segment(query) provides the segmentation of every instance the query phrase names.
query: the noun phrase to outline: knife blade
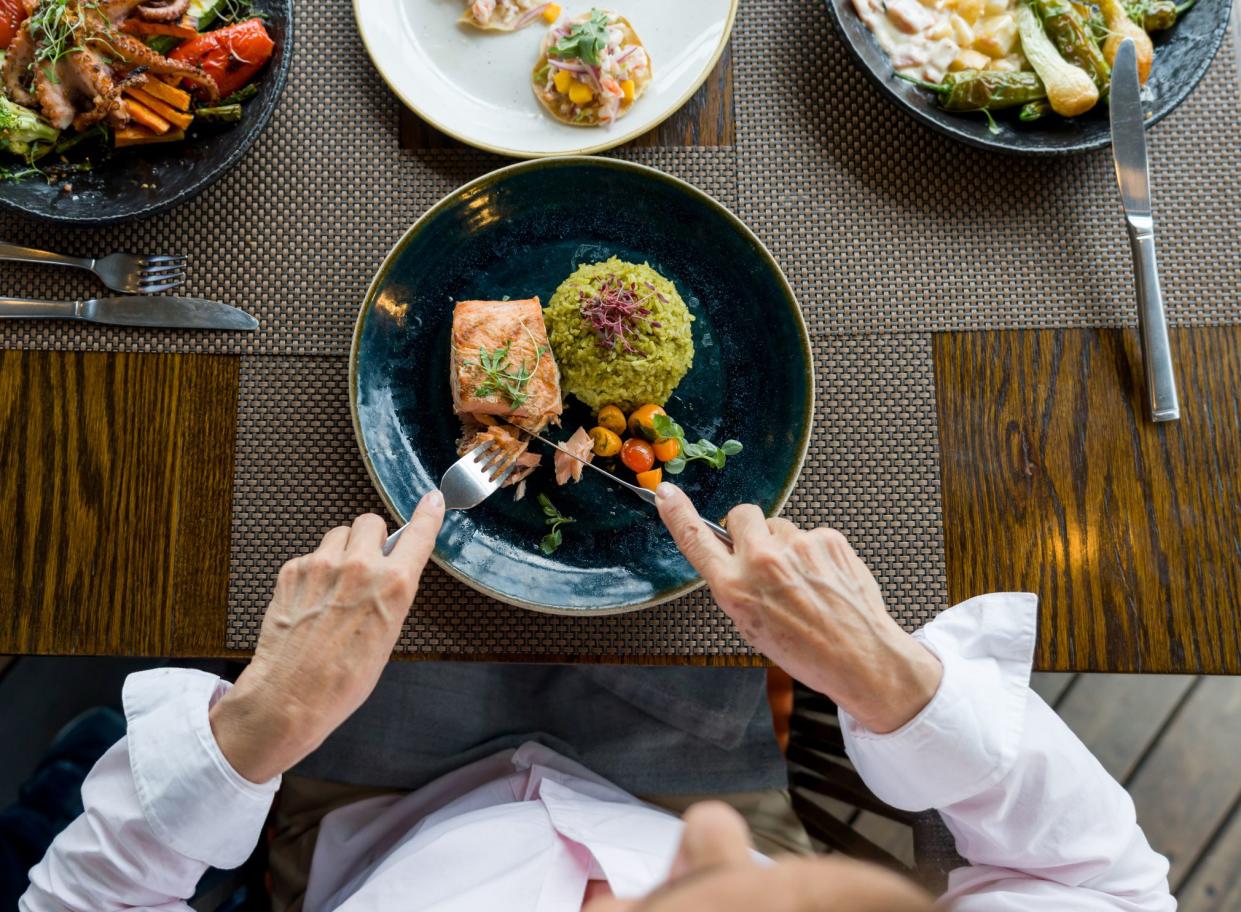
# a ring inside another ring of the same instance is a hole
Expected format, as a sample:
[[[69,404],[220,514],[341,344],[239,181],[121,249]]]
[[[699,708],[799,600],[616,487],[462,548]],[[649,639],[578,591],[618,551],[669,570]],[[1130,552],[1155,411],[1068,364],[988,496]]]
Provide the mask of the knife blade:
[[[656,497],[653,491],[627,482],[610,472],[575,454],[553,441],[511,422],[507,422],[514,427],[544,444],[573,459],[634,493],[646,502],[652,505],[656,505]],[[719,539],[730,546],[733,544],[730,533],[722,526],[700,516],[703,523],[708,526]]]
[[[1125,39],[1118,49],[1113,63],[1109,102],[1114,162],[1134,263],[1140,329],[1151,418],[1156,423],[1180,418],[1176,379],[1171,354],[1166,314],[1158,277],[1145,125],[1137,63],[1136,45],[1132,39]]]
[[[0,318],[15,319],[69,319],[109,325],[212,330],[252,331],[258,328],[258,321],[249,314],[231,305],[210,300],[166,295],[130,295],[97,298],[77,301],[52,301],[16,298],[0,298]]]

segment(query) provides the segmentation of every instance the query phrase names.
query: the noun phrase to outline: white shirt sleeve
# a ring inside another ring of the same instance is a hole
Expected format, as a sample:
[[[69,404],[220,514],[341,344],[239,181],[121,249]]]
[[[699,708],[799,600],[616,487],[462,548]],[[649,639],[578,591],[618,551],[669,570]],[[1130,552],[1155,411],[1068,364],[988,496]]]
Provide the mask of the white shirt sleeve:
[[[1135,912],[1169,912],[1177,907],[1167,884],[1167,859],[1152,850],[1137,823],[1132,799],[1029,685],[1037,619],[1037,598],[1030,594],[1003,593],[976,598],[953,607],[915,635],[943,662],[944,676],[937,694],[919,715],[893,734],[875,735],[841,710],[840,718],[849,757],[876,796],[902,810],[938,809],[968,866],[952,872],[943,902],[959,912],[1072,909]]]
[[[31,885],[18,903],[20,912],[65,912],[133,909],[190,910],[185,903],[208,866],[226,869],[239,866],[253,852],[280,779],[257,785],[240,776],[221,754],[210,727],[207,710],[230,686],[218,678],[198,671],[168,668],[133,674],[126,680],[123,695],[128,734],[100,759],[82,785],[83,813],[59,834],[43,859],[30,871]]]

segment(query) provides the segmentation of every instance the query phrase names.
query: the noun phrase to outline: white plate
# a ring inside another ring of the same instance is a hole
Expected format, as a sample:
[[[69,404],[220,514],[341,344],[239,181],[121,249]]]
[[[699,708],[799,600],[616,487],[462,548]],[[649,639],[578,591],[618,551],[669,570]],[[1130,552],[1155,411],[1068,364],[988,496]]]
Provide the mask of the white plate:
[[[523,158],[595,152],[614,147],[652,129],[681,107],[705,80],[722,53],[734,21],[738,0],[607,0],[606,4],[562,0],[561,22],[602,5],[627,17],[651,55],[654,80],[629,113],[610,128],[570,127],[551,118],[537,101],[529,82],[547,24],[541,21],[518,32],[483,32],[457,24],[465,5],[463,0],[354,0],[354,12],[360,35],[377,70],[400,99],[419,116],[443,132],[463,142],[493,152]]]

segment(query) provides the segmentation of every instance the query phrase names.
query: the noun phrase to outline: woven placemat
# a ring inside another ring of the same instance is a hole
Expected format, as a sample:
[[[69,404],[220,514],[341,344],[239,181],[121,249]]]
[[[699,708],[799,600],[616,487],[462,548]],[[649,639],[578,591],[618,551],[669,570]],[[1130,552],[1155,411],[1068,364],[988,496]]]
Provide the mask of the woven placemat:
[[[921,625],[944,607],[945,591],[938,493],[937,443],[934,420],[934,391],[928,335],[815,338],[818,414],[805,472],[784,514],[804,526],[830,524],[844,531],[875,573],[894,614],[909,630]],[[315,548],[323,533],[367,510],[384,513],[359,457],[346,397],[347,359],[335,357],[260,357],[243,358],[240,391],[228,640],[230,648],[252,648],[281,562]],[[641,613],[595,618],[545,616],[505,605],[479,594],[432,565],[426,572],[416,606],[397,647],[404,652],[462,655],[500,654],[647,657],[743,655],[751,651],[734,627],[702,591]]]
[[[887,101],[856,66],[829,18],[824,0],[743,5],[733,39],[741,214],[782,263],[811,322],[819,330],[842,333],[1129,325],[1136,321],[1131,264],[1109,149],[1068,158],[1040,159],[983,152],[932,132]],[[1189,100],[1151,131],[1152,186],[1161,247],[1160,273],[1172,323],[1199,325],[1241,322],[1241,223],[1235,211],[1241,196],[1241,124],[1236,63],[1231,38]]]

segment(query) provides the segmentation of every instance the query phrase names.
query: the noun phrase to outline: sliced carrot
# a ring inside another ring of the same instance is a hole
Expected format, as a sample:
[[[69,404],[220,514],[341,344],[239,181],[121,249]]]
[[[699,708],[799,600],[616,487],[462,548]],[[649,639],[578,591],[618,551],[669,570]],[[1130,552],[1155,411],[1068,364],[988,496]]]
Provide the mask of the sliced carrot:
[[[185,129],[193,122],[193,115],[178,110],[161,100],[136,87],[127,87],[124,92],[135,100],[151,110],[177,128]]]
[[[124,102],[126,108],[131,118],[139,125],[145,127],[155,133],[162,134],[168,132],[171,128],[171,123],[146,106],[128,97]]]
[[[161,100],[180,111],[188,111],[191,103],[191,98],[188,93],[162,80],[154,78],[149,78],[140,86],[144,92]]]
[[[180,141],[186,137],[183,130],[170,130],[162,134],[156,134],[142,127],[127,126],[114,130],[115,147],[119,147]]]
[[[179,23],[166,23],[150,22],[137,18],[129,18],[121,25],[122,31],[135,36],[146,37],[160,35],[173,37],[181,39],[188,39],[196,37],[198,33],[196,29]]]

